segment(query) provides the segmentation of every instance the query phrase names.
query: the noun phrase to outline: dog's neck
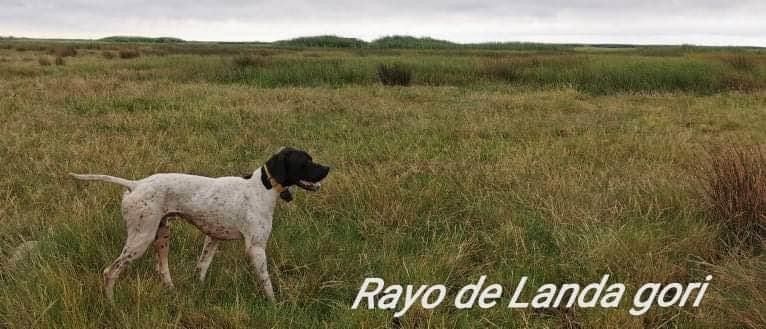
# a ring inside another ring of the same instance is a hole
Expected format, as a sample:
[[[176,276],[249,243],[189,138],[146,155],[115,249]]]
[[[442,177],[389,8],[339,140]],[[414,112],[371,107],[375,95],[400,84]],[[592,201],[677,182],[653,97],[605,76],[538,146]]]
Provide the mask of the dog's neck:
[[[272,185],[268,176],[269,176],[264,169],[265,168],[265,164],[262,168],[259,168],[261,175],[260,173],[260,178],[261,182],[263,185],[267,190],[271,190],[273,186]]]
[[[290,191],[285,187],[278,182],[275,178],[271,176],[265,163],[260,169],[261,173],[260,178],[261,178],[261,182],[267,190],[271,190],[273,188],[277,193],[284,201],[288,202],[292,201],[292,196]]]

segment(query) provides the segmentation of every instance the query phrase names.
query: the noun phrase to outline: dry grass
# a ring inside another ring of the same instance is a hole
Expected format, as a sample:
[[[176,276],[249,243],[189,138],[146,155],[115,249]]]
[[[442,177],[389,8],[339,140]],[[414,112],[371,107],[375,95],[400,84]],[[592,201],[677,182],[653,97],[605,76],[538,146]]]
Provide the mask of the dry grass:
[[[742,328],[757,329],[766,327],[766,292],[763,287],[766,286],[766,259],[765,255],[749,258],[741,258],[737,255],[730,255],[728,259],[717,265],[709,265],[709,269],[714,276],[716,283],[713,287],[709,304],[715,311],[703,315],[706,320],[719,328]]]

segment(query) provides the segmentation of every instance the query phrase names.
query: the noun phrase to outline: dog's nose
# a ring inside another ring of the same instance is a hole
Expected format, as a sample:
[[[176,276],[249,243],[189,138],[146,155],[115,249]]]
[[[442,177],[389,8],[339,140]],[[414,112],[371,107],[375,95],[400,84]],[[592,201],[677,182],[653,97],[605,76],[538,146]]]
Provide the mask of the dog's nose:
[[[328,166],[323,166],[321,167],[322,173],[322,178],[326,177],[328,175],[331,168]]]

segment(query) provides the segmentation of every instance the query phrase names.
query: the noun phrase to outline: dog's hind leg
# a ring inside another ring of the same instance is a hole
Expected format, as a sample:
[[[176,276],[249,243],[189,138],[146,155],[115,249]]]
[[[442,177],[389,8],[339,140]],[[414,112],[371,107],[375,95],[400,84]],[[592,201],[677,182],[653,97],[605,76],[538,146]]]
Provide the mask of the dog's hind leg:
[[[103,271],[105,293],[107,298],[113,302],[113,289],[116,281],[123,270],[133,261],[141,257],[156,238],[159,225],[162,220],[162,213],[152,208],[144,201],[136,202],[123,198],[123,216],[127,225],[127,239],[124,247],[119,257],[108,267]]]
[[[202,252],[198,260],[197,266],[196,266],[199,271],[199,278],[200,282],[204,282],[207,272],[214,256],[217,250],[220,240],[213,238],[209,236],[206,236]]]
[[[168,262],[169,247],[170,229],[168,225],[167,218],[166,218],[161,221],[156,234],[156,237],[153,243],[156,253],[156,269],[161,276],[164,284],[171,288],[173,288],[172,280],[169,269]]]
[[[154,239],[153,235],[144,234],[134,236],[128,239],[122,252],[118,258],[108,267],[103,271],[105,292],[107,298],[111,301],[113,301],[113,289],[116,281],[121,273],[129,264],[131,262],[141,257]]]

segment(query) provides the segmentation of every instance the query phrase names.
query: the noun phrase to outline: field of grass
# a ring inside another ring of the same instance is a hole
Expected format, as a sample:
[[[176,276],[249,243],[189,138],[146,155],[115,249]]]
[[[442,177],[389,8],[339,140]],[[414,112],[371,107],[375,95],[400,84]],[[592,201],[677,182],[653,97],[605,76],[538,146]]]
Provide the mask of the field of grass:
[[[544,283],[597,282],[604,273],[627,285],[630,293],[645,282],[691,282],[715,275],[701,308],[658,308],[638,318],[628,314],[629,300],[617,309],[511,310],[504,308],[458,310],[444,305],[431,311],[414,308],[400,321],[403,328],[761,328],[766,325],[766,257],[760,249],[743,251],[721,242],[722,228],[709,215],[696,178],[709,145],[760,145],[766,143],[766,52],[750,50],[674,50],[641,48],[617,51],[575,48],[555,51],[271,48],[243,45],[92,43],[66,44],[0,40],[0,328],[394,328],[391,311],[349,310],[363,278],[376,276],[393,283],[446,284],[452,297],[458,288],[483,276],[509,287],[528,275],[533,289]],[[297,193],[293,204],[278,204],[267,254],[278,303],[269,305],[249,265],[241,242],[226,242],[214,261],[206,283],[198,283],[193,269],[204,240],[200,232],[181,221],[172,223],[170,266],[177,289],[164,288],[154,268],[153,251],[130,266],[116,285],[114,307],[102,297],[100,272],[120,253],[125,235],[119,208],[120,189],[107,183],[75,183],[66,172],[104,173],[136,179],[158,172],[183,172],[214,176],[243,175],[259,167],[279,146],[300,147],[334,168],[320,193]],[[375,76],[379,64],[397,64],[413,74],[410,86],[383,86]],[[20,242],[39,240],[38,250],[13,267],[3,264]]]

